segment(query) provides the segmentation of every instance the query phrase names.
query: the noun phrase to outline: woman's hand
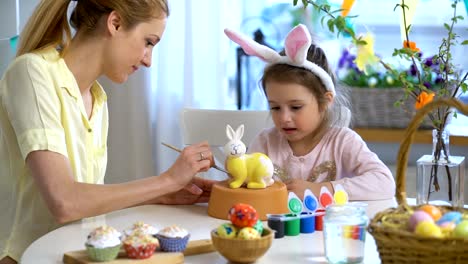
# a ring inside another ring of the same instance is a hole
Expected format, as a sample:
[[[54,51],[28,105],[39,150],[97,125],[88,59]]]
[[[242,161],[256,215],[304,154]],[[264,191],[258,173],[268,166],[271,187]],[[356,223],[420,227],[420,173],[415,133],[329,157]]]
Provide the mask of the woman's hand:
[[[171,193],[161,197],[157,198],[154,202],[160,204],[166,204],[179,205],[186,204],[203,203],[208,202],[211,192],[212,186],[216,181],[201,178],[197,177],[194,177],[193,180],[182,189],[178,191]]]
[[[174,163],[161,177],[164,177],[173,184],[175,185],[175,190],[179,190],[183,188],[192,181],[193,177],[198,173],[207,171],[214,163],[213,155],[207,141],[201,143],[192,145],[184,148],[177,159]]]

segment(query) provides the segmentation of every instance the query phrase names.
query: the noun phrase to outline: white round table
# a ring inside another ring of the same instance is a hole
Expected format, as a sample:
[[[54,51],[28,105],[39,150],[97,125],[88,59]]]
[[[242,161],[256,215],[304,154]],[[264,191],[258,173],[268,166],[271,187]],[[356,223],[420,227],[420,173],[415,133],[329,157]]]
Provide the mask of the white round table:
[[[191,240],[204,239],[209,239],[211,230],[228,221],[209,217],[206,204],[198,204],[196,205],[173,206],[161,205],[147,205],[120,210],[104,215],[79,221],[66,225],[47,234],[38,239],[29,246],[22,256],[20,263],[25,264],[45,264],[62,263],[63,254],[72,251],[82,250],[87,236],[91,230],[100,225],[105,224],[112,226],[118,230],[123,230],[131,226],[134,222],[142,221],[160,228],[171,225],[178,225],[189,230],[191,234]],[[271,263],[327,263],[324,253],[323,234],[320,230],[310,234],[301,234],[297,236],[287,236],[274,240],[271,247],[266,254],[257,261],[258,264]],[[217,251],[198,255],[186,256],[185,263],[229,263]],[[380,262],[374,239],[368,233],[366,237],[364,263],[376,264]],[[395,199],[376,201],[364,201],[368,204],[367,213],[371,219],[375,213],[396,205]],[[264,226],[268,225],[264,221]]]

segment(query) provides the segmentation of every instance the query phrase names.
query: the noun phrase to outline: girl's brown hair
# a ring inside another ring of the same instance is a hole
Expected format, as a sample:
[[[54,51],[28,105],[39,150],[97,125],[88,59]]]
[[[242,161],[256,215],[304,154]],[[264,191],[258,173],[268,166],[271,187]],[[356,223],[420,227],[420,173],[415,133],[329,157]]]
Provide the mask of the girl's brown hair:
[[[70,19],[71,24],[76,31],[83,30],[90,35],[96,30],[99,19],[103,16],[115,10],[122,17],[124,28],[130,30],[140,23],[165,16],[169,16],[169,10],[167,0],[77,0],[75,9],[72,12]],[[67,12],[70,0],[42,0],[36,8],[26,25],[20,36],[20,40],[16,57],[50,45],[60,45],[62,52],[66,52],[72,37],[70,26],[67,17]]]
[[[324,112],[323,121],[319,129],[321,132],[331,126],[347,126],[350,114],[349,107],[349,102],[347,98],[347,91],[342,87],[338,87],[336,84],[336,79],[330,67],[324,51],[319,47],[313,44],[308,48],[307,60],[308,60],[316,64],[326,71],[330,76],[335,86],[335,93],[334,101],[331,107],[327,107],[328,101],[325,95],[328,91],[323,84],[319,77],[307,69],[289,65],[287,64],[273,64],[265,68],[261,84],[266,95],[266,85],[268,82],[287,83],[293,83],[301,85],[309,89],[316,99],[318,103],[320,112]],[[284,50],[279,54],[284,55]]]

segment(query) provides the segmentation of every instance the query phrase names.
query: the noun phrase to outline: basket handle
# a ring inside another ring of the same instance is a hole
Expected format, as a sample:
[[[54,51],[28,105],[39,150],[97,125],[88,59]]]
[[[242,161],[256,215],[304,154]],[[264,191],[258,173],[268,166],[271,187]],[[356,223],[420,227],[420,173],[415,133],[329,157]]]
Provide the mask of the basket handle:
[[[415,115],[412,119],[407,129],[406,129],[404,138],[400,146],[397,158],[396,185],[396,196],[398,204],[406,208],[408,207],[406,199],[406,169],[408,161],[408,157],[411,145],[413,141],[415,133],[417,129],[423,120],[426,115],[435,109],[442,106],[448,106],[453,107],[457,109],[465,115],[468,115],[468,105],[464,104],[457,99],[453,98],[447,99],[441,99],[435,100],[421,108]]]

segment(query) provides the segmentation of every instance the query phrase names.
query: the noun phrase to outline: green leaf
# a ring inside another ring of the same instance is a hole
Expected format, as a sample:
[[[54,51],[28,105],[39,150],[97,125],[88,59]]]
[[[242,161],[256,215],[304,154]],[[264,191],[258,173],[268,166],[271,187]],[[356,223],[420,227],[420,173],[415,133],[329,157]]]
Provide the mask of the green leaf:
[[[330,19],[327,21],[327,25],[330,32],[334,33],[334,21],[333,19]]]
[[[464,83],[461,84],[461,88],[464,94],[465,93],[468,91],[468,84]]]
[[[336,26],[339,30],[341,32],[343,32],[345,28],[346,24],[344,17],[340,16],[338,17],[337,17],[335,22]]]
[[[298,2],[298,0],[293,0],[293,5],[296,6]]]
[[[461,44],[462,45],[467,45],[468,44],[468,40],[464,40]]]

